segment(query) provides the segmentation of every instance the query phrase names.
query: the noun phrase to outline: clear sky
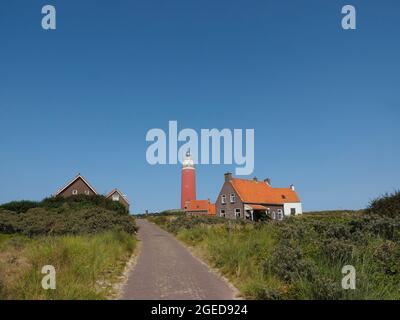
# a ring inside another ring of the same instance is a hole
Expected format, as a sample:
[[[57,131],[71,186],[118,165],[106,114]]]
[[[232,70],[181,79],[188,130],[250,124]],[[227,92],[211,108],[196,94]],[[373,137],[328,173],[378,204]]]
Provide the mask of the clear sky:
[[[134,212],[153,211],[179,207],[180,197],[180,165],[150,166],[146,161],[146,132],[153,128],[168,129],[168,120],[177,120],[179,129],[188,128],[255,128],[255,170],[253,175],[262,179],[270,176],[274,186],[285,187],[294,183],[306,210],[363,208],[376,196],[400,188],[400,2],[396,0],[297,1],[279,0],[168,0],[69,1],[1,0],[0,9],[0,202],[23,199],[38,200],[53,193],[80,171],[100,193],[105,193],[116,186],[129,196]],[[198,197],[215,199],[223,182],[223,174],[236,166],[220,165],[199,165],[197,169]],[[46,4],[55,5],[57,10],[57,31],[44,31],[41,27],[41,7]],[[341,27],[341,7],[350,3],[357,8],[357,31],[344,31]]]

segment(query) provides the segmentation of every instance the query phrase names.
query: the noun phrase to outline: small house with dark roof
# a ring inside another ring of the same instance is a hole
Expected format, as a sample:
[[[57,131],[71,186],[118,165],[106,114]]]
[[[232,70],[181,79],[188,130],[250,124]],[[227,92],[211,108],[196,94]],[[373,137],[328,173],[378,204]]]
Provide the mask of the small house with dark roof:
[[[243,219],[256,221],[265,219],[267,216],[273,219],[281,220],[285,217],[302,214],[302,204],[300,199],[295,190],[293,185],[287,188],[275,188],[271,186],[271,180],[267,179],[263,181],[259,181],[255,177],[253,180],[233,178],[231,173],[225,173],[225,181],[218,196],[216,203],[216,212],[218,216],[233,219]]]
[[[85,195],[87,196],[100,195],[81,174],[78,174],[77,176],[56,192],[54,196],[58,196],[66,198],[72,196]],[[115,188],[109,193],[104,197],[111,200],[120,202],[126,209],[128,213],[129,211],[130,203],[126,196],[119,190]]]
[[[115,188],[111,192],[106,195],[106,198],[120,203],[129,211],[129,208],[130,204],[126,196],[122,192]]]
[[[55,196],[60,196],[65,198],[67,197],[79,195],[98,195],[97,191],[93,188],[85,178],[80,174],[78,174],[75,178],[70,181],[64,186],[56,192]]]

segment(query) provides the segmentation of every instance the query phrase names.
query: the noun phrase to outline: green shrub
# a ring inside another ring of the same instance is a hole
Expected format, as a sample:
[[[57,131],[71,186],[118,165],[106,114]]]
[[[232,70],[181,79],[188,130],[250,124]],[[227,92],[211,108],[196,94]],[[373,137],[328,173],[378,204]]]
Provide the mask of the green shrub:
[[[77,211],[70,210],[65,212],[60,213],[55,210],[50,210],[42,208],[29,209],[26,213],[14,215],[7,212],[0,212],[0,232],[5,233],[20,233],[30,236],[42,235],[85,234],[90,234],[101,233],[110,230],[124,231],[131,234],[135,233],[137,229],[133,217],[128,215],[122,215],[113,211],[98,208],[88,209],[84,209]]]
[[[15,201],[0,205],[0,209],[1,209],[14,212],[17,213],[23,213],[29,210],[30,209],[40,206],[40,203],[38,202],[32,201],[28,201],[22,200],[24,201]]]
[[[328,240],[323,240],[321,243],[321,251],[326,258],[332,265],[337,264],[346,265],[344,264],[349,264],[352,257],[354,246],[350,241],[345,241],[337,239],[330,239]]]
[[[294,246],[287,241],[282,241],[275,247],[272,253],[264,262],[264,272],[267,274],[271,273],[277,276],[281,279],[286,282],[290,282],[295,281],[299,279],[304,278],[311,281],[314,273],[313,266],[309,262],[305,260],[303,252],[299,246]]]
[[[390,241],[386,241],[376,249],[373,256],[376,262],[384,273],[388,275],[395,275],[400,273],[400,244]]]
[[[341,282],[337,279],[332,279],[325,276],[319,275],[314,278],[311,287],[311,298],[314,300],[338,300],[342,298],[344,291],[341,286]]]
[[[391,194],[386,194],[379,198],[372,201],[368,207],[367,212],[371,214],[385,216],[394,218],[400,216],[400,191],[397,191]]]
[[[57,197],[45,199],[39,203],[35,203],[19,202],[15,202],[4,205],[4,207],[13,208],[20,211],[11,211],[0,208],[0,233],[10,234],[13,233],[20,233],[30,236],[42,235],[87,234],[101,233],[110,230],[122,231],[130,234],[135,233],[137,229],[133,217],[126,213],[126,209],[119,203],[109,200],[102,196],[77,196],[67,198]],[[27,209],[30,205],[32,208]]]
[[[15,213],[24,213],[31,209],[36,208],[53,209],[57,209],[61,211],[70,209],[77,210],[96,207],[105,209],[117,212],[121,214],[128,214],[127,210],[121,203],[108,199],[101,195],[78,195],[65,198],[60,196],[47,198],[39,202],[31,201],[15,201],[4,204],[0,206],[0,209],[11,211]]]

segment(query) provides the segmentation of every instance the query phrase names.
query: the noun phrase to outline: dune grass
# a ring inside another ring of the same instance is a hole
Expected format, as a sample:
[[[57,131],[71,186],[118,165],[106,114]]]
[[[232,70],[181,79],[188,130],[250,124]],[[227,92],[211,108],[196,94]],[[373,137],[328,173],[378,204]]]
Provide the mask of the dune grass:
[[[103,233],[88,235],[40,236],[31,238],[17,234],[9,235],[0,235],[0,299],[108,299],[113,293],[113,283],[118,281],[127,261],[132,254],[136,246],[136,238],[131,234],[114,231],[109,231]],[[42,277],[41,270],[44,265],[51,265],[55,267],[56,273],[56,290],[44,290],[41,285]]]
[[[363,212],[355,212],[319,213],[285,220],[281,222],[275,221],[254,224],[207,217],[152,218],[153,221],[176,235],[178,239],[191,246],[211,265],[221,271],[241,292],[245,298],[252,299],[400,299],[400,229],[399,216],[394,217],[368,215]],[[356,270],[356,290],[344,290],[341,285],[343,275],[341,271],[344,265],[353,265]]]

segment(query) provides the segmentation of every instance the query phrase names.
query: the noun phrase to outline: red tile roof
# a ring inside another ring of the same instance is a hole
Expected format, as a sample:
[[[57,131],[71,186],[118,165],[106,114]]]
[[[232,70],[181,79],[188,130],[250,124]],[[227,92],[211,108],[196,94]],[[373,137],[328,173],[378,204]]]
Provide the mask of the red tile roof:
[[[211,201],[207,200],[192,200],[187,202],[185,207],[185,211],[190,212],[202,211],[206,211],[209,215],[215,215],[216,211],[215,206],[216,205],[209,202]]]
[[[233,178],[230,182],[240,198],[244,203],[250,203],[273,204],[281,204],[295,202],[300,202],[300,199],[295,191],[290,188],[274,188],[270,186],[270,185],[263,181],[248,180]]]

